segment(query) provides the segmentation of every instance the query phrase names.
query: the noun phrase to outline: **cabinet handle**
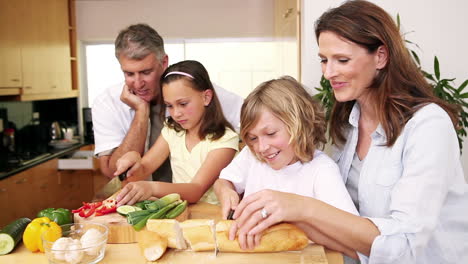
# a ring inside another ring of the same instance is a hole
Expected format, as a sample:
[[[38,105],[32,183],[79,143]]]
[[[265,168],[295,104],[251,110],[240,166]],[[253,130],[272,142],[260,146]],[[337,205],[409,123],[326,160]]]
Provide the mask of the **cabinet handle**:
[[[0,193],[3,193],[7,191],[7,189],[5,188],[1,188],[0,191]]]
[[[52,85],[51,87],[52,89],[56,89],[58,87],[56,85]]]
[[[47,189],[47,184],[44,184],[40,186],[40,190],[41,188],[42,190]]]
[[[288,8],[284,14],[283,13],[283,18],[287,19],[285,18],[287,18],[292,14],[293,8]]]
[[[10,80],[13,82],[18,82],[21,80],[17,78],[15,78]]]
[[[25,178],[23,178],[21,179],[17,181],[16,180],[16,184],[21,184],[26,182],[28,180]]]
[[[23,88],[27,89],[31,89],[33,87],[29,86],[26,86]]]

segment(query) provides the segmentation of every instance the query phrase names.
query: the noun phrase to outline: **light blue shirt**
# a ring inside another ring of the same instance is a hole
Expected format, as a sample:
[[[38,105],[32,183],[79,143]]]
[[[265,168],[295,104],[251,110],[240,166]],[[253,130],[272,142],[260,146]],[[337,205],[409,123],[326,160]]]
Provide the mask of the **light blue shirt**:
[[[358,198],[360,215],[369,219],[378,227],[380,234],[373,242],[369,258],[358,253],[362,263],[468,263],[468,186],[465,181],[461,164],[457,136],[448,114],[438,105],[430,104],[418,110],[407,123],[392,147],[385,147],[386,135],[380,124],[371,136],[372,140],[368,153],[362,165],[358,186]],[[357,102],[351,111],[349,119],[350,127],[345,145],[335,153],[334,158],[338,163],[343,180],[347,181],[348,176],[358,140],[358,122],[361,111]]]

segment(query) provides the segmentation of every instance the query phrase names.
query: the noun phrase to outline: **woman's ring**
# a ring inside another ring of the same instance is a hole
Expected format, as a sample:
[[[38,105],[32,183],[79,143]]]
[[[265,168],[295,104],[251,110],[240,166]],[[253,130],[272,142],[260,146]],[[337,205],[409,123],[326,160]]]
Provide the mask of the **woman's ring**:
[[[261,215],[263,219],[267,218],[268,217],[268,213],[266,209],[264,207],[261,211]]]

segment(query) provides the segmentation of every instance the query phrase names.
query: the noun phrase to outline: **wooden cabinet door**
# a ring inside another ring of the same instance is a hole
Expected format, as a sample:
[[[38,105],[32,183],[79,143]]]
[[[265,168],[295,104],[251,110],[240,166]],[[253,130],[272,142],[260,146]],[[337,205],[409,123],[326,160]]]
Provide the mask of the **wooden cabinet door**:
[[[27,28],[24,34],[22,51],[23,79],[24,94],[37,94],[58,93],[66,91],[71,91],[71,72],[68,22],[68,1],[64,0],[44,0],[40,1],[30,1],[23,22]]]
[[[22,1],[0,0],[0,87],[4,87],[8,88],[13,87],[22,87],[21,55],[21,50],[20,46],[21,36],[20,20],[22,17],[23,8]]]

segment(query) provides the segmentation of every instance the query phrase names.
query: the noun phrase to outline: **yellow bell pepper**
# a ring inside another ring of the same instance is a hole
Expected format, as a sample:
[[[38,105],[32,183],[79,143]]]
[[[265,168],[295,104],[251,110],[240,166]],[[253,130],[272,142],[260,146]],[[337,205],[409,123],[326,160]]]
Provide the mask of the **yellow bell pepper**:
[[[45,231],[50,230],[45,238],[50,241],[54,241],[62,236],[62,230],[60,226],[56,223],[52,221],[47,217],[42,217],[38,218],[35,218],[32,222],[28,224],[23,234],[23,242],[26,248],[32,252],[38,252],[36,251],[44,252],[44,249],[41,236]]]

